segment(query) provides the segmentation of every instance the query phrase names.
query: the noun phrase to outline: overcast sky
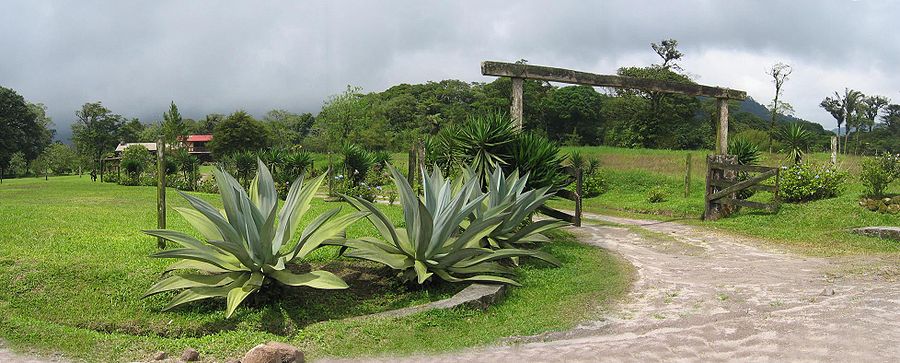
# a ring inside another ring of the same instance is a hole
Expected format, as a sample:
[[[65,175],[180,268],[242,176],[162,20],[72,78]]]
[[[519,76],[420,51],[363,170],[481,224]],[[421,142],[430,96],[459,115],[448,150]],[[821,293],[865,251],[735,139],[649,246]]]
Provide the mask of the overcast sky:
[[[61,135],[66,138],[75,112],[84,102],[100,101],[116,113],[148,122],[159,119],[173,99],[185,117],[200,118],[207,113],[227,113],[242,108],[258,116],[273,108],[317,113],[327,96],[340,92],[349,84],[360,86],[366,91],[381,91],[392,85],[450,78],[472,81],[491,81],[480,75],[480,60],[513,61],[524,58],[532,64],[549,65],[611,75],[619,66],[648,65],[658,60],[648,44],[667,38],[677,38],[685,55],[681,66],[700,83],[744,90],[765,105],[774,93],[765,69],[778,61],[792,65],[795,71],[785,86],[784,98],[795,107],[797,116],[834,128],[834,120],[817,106],[823,97],[847,87],[900,100],[900,41],[897,37],[900,1],[596,1],[508,2],[490,1],[289,1],[27,1],[2,1],[0,11],[0,85],[14,89],[31,102],[45,103]]]

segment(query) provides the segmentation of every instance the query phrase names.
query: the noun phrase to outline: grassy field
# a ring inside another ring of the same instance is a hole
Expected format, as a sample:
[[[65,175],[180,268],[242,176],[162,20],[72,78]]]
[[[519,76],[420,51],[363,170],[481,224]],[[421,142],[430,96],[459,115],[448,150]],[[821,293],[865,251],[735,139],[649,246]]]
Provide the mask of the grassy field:
[[[198,302],[170,312],[159,312],[171,295],[139,299],[172,261],[147,258],[156,248],[154,239],[138,231],[155,227],[155,187],[127,187],[106,183],[92,183],[88,177],[63,177],[5,180],[0,187],[0,282],[5,288],[0,291],[0,337],[16,349],[63,353],[70,358],[89,361],[117,361],[147,359],[157,349],[175,354],[188,347],[196,348],[206,357],[224,358],[238,356],[254,345],[271,340],[289,342],[302,348],[310,357],[408,353],[415,351],[437,351],[490,343],[502,337],[565,329],[599,312],[595,308],[623,295],[631,274],[625,264],[601,250],[577,243],[568,233],[558,233],[546,249],[564,262],[562,269],[539,264],[525,264],[521,270],[524,287],[513,289],[502,303],[483,311],[464,309],[431,312],[400,319],[366,319],[349,321],[345,318],[421,303],[452,295],[459,287],[438,284],[425,289],[410,289],[391,281],[392,273],[379,266],[337,257],[336,249],[326,248],[313,253],[308,263],[346,277],[352,288],[335,292],[295,288],[268,304],[257,302],[239,308],[232,319],[224,319],[222,301]],[[360,221],[348,230],[349,236],[376,235],[368,224]],[[186,222],[170,209],[169,228],[190,231]],[[306,219],[339,204],[316,201]],[[186,205],[182,198],[170,190],[169,207]],[[399,208],[384,206],[385,212],[398,221]],[[200,195],[215,203],[215,195]]]
[[[771,214],[745,209],[731,217],[712,222],[698,221],[702,214],[705,185],[705,157],[710,151],[679,151],[601,147],[563,148],[567,154],[577,149],[583,156],[600,159],[602,173],[610,188],[608,192],[597,197],[584,200],[584,207],[587,212],[629,214],[658,219],[676,219],[739,234],[760,238],[802,253],[814,255],[832,255],[900,252],[900,243],[892,241],[854,235],[848,231],[856,227],[881,225],[900,226],[900,216],[875,213],[859,207],[857,202],[864,189],[856,176],[859,170],[860,157],[844,156],[839,157],[839,167],[850,172],[846,188],[840,196],[829,199],[797,204],[784,203],[779,213]],[[690,196],[684,197],[685,155],[692,153],[692,179]],[[763,153],[760,164],[770,166],[786,165],[788,161],[784,155]],[[659,185],[668,195],[666,202],[650,203],[647,199],[648,190]],[[829,153],[808,154],[807,159],[822,164],[830,159]],[[573,209],[570,201],[554,201],[550,204],[560,208]],[[753,199],[771,200],[771,194],[759,193]],[[891,192],[900,193],[900,186],[895,184]]]

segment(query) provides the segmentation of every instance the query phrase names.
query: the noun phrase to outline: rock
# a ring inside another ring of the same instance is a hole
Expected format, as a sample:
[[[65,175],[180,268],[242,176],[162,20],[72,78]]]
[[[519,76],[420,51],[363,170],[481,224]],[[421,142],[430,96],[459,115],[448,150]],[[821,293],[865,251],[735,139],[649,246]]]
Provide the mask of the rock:
[[[188,348],[183,352],[181,356],[181,360],[185,362],[189,362],[198,361],[199,359],[199,352],[192,348]]]
[[[304,354],[297,348],[287,344],[276,342],[270,342],[258,345],[247,352],[240,363],[304,363]]]
[[[833,296],[835,293],[832,287],[827,287],[823,289],[823,290],[820,294],[820,295],[825,296]]]
[[[168,355],[166,352],[162,351],[158,351],[152,356],[152,360],[156,361],[168,359]]]
[[[881,227],[866,227],[853,229],[852,233],[863,235],[882,238],[887,239],[891,239],[900,240],[900,227],[879,226]]]

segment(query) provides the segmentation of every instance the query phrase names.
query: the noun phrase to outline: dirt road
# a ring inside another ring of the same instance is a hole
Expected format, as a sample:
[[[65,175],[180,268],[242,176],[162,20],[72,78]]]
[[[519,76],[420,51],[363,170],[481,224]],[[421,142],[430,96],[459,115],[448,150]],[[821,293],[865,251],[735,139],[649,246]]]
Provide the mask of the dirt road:
[[[631,296],[602,321],[590,322],[569,331],[511,340],[499,345],[432,356],[397,357],[373,359],[382,361],[489,362],[664,361],[900,361],[900,267],[896,258],[810,258],[774,250],[757,241],[719,234],[705,229],[678,224],[596,216],[591,217],[618,225],[590,225],[581,229],[581,240],[620,254],[635,266],[638,274]]]

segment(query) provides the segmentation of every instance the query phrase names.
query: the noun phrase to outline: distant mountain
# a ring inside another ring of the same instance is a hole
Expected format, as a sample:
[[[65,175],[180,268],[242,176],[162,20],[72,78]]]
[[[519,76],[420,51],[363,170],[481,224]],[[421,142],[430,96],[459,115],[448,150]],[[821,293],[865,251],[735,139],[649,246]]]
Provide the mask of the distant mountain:
[[[771,114],[767,107],[754,100],[752,97],[748,97],[743,101],[742,101],[738,112],[746,112],[767,121],[771,120]],[[819,132],[828,132],[820,124],[792,116],[779,114],[775,121],[782,124],[787,123],[802,123],[807,125],[807,127]],[[836,128],[835,130],[831,130],[831,132],[836,132]]]

